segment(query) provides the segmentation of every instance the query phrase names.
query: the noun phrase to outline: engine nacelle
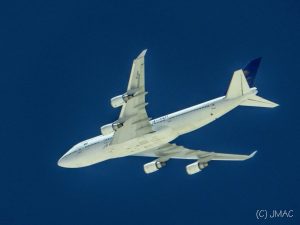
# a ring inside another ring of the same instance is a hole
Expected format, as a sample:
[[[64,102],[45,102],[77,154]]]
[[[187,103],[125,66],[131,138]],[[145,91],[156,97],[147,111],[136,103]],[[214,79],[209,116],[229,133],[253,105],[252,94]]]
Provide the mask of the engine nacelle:
[[[114,132],[118,129],[122,127],[123,125],[123,123],[117,122],[113,122],[115,123],[108,124],[101,127],[101,131],[102,135],[108,135]]]
[[[195,162],[186,166],[186,172],[190,175],[192,175],[199,172],[203,169],[208,166],[208,163],[207,162],[203,163],[201,163],[197,161],[198,162]]]
[[[117,108],[123,105],[130,99],[134,96],[132,95],[130,95],[126,93],[122,95],[121,95],[111,98],[111,105],[113,108]]]
[[[162,162],[158,161],[154,160],[156,161],[153,161],[144,165],[144,172],[147,174],[152,173],[160,169],[166,165],[166,162]]]

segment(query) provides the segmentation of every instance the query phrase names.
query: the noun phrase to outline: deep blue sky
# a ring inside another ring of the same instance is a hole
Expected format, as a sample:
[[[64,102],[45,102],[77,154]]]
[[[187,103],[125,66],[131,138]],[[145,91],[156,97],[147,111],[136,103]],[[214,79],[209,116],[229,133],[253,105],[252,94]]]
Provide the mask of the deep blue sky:
[[[69,0],[49,1],[13,1],[0,2],[0,57],[1,145],[0,225],[17,225],[24,224],[37,225],[162,224],[166,225],[233,224],[263,224],[255,218],[256,209],[293,209],[296,215],[293,219],[279,219],[266,222],[270,224],[299,224],[300,177],[299,172],[299,144],[300,22],[300,2],[296,0],[208,1],[73,1]],[[146,58],[146,87],[148,91],[148,114],[153,118],[223,95],[234,70],[241,68],[250,59],[259,56],[264,57],[255,83],[261,95],[282,105],[275,109],[265,109],[241,107],[213,123],[199,130],[181,137],[174,142],[191,148],[234,153],[249,153],[257,149],[258,153],[253,159],[243,162],[212,162],[208,168],[194,176],[187,176],[184,168],[190,161],[170,161],[167,167],[155,174],[145,175],[141,166],[151,160],[144,158],[126,158],[109,161],[83,169],[64,169],[57,166],[57,159],[79,141],[98,135],[100,126],[115,121],[120,110],[110,108],[109,99],[124,92],[127,84],[132,61],[145,48],[149,49]]]

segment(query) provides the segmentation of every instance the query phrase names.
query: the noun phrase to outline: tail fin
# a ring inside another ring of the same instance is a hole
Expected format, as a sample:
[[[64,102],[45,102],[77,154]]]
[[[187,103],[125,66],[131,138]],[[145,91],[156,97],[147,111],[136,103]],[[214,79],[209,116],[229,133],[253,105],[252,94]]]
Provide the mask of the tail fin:
[[[254,83],[258,69],[259,66],[262,58],[260,57],[255,59],[254,59],[247,64],[244,68],[243,71],[247,81],[250,87],[250,88],[254,87]]]
[[[230,99],[242,96],[246,93],[249,92],[250,88],[246,79],[244,75],[243,70],[237,70],[239,71],[235,71],[233,75],[228,89],[226,94],[226,98]]]
[[[257,58],[248,63],[244,69],[239,70],[235,71],[233,75],[228,89],[226,94],[226,98],[229,99],[237,98],[246,95],[247,93],[249,97],[245,97],[245,98],[244,102],[243,100],[240,105],[244,106],[261,107],[273,108],[278,106],[278,104],[265,99],[256,95],[257,91],[256,92],[256,88],[252,88],[254,84],[254,82],[257,72],[261,59],[262,58]],[[252,90],[252,95],[251,93]]]

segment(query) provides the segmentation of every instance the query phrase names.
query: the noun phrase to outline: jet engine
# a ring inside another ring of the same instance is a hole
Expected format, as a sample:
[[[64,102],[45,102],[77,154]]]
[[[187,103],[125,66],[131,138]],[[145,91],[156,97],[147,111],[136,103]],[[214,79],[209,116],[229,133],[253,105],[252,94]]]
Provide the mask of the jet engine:
[[[134,96],[132,95],[130,95],[126,93],[122,95],[121,95],[111,98],[111,105],[113,108],[117,108],[123,105],[130,99]]]
[[[166,165],[166,162],[162,162],[158,161],[154,160],[156,161],[153,161],[144,165],[144,172],[147,174],[152,173],[160,169]]]
[[[102,135],[108,135],[114,132],[118,129],[122,127],[123,125],[123,123],[117,122],[113,122],[115,123],[108,124],[101,127],[101,131]]]
[[[208,166],[208,163],[207,162],[201,163],[197,161],[198,162],[195,162],[186,166],[186,172],[190,175],[192,175],[199,172],[203,169]]]

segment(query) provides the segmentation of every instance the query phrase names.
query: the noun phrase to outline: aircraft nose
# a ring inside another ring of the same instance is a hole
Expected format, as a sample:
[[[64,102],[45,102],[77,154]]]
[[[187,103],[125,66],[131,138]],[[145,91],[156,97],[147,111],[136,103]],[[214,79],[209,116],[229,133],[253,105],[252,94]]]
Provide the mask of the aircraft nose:
[[[65,167],[65,163],[66,165],[65,161],[66,161],[64,156],[63,156],[58,160],[57,165],[61,167]]]
[[[57,161],[57,165],[61,167],[68,168],[76,168],[78,167],[80,163],[77,161],[79,160],[77,154],[74,154],[73,149],[70,153],[70,151],[68,152],[64,155]]]
[[[74,166],[73,163],[74,160],[73,159],[72,154],[67,152],[67,153],[60,158],[57,162],[57,165],[61,167],[68,168],[72,168]]]
[[[73,154],[76,149],[74,147],[72,148],[68,151],[57,161],[57,165],[61,167],[67,168],[71,168],[72,167],[72,163],[74,160],[73,161],[74,155],[75,154]]]

